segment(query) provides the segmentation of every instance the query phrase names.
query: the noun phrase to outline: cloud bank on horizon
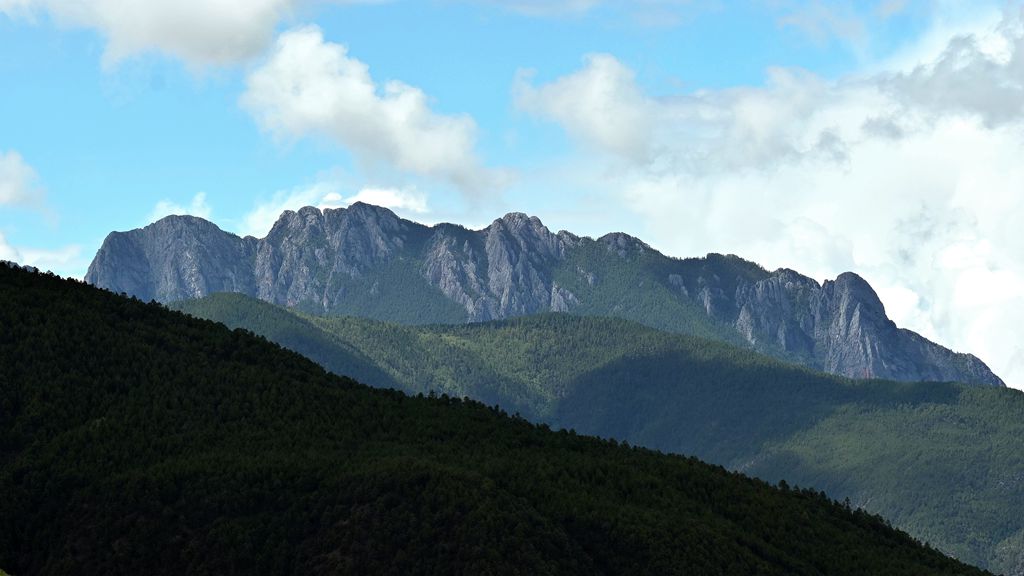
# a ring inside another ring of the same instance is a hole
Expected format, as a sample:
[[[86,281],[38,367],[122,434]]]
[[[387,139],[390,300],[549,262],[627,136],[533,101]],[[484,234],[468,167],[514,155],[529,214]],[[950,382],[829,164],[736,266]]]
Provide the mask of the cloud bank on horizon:
[[[894,0],[867,3],[785,0],[765,7],[782,44],[795,33],[808,40],[799,50],[825,52],[840,44],[855,62],[838,73],[780,61],[764,70],[763,82],[723,79],[711,87],[651,81],[652,63],[625,55],[624,41],[601,37],[591,45],[608,47],[560,55],[563,45],[539,35],[528,39],[550,49],[553,58],[475,79],[481,70],[447,62],[436,80],[402,68],[418,80],[405,82],[393,64],[377,67],[373,50],[355,52],[324,15],[399,8],[403,2],[287,0],[0,0],[0,19],[13,26],[94,31],[101,40],[100,74],[113,78],[152,55],[181,62],[200,79],[210,67],[224,99],[284,156],[303,154],[309,141],[324,156],[335,147],[352,161],[341,179],[308,173],[304,181],[229,197],[214,183],[179,197],[155,196],[132,223],[181,212],[215,219],[244,234],[263,236],[282,210],[308,205],[337,208],[358,200],[381,204],[415,219],[470,218],[511,209],[537,213],[552,225],[593,233],[625,229],[673,256],[729,251],[771,267],[790,267],[822,280],[853,269],[873,283],[896,323],[987,361],[1010,385],[1024,387],[1024,344],[1016,335],[1024,320],[1024,238],[1016,229],[1024,217],[1024,43],[1024,21],[1019,3],[966,11],[955,3]],[[695,12],[743,12],[729,3],[710,5],[679,0],[605,1],[468,0],[419,9],[414,24],[433,11],[509,22],[510,29],[531,20],[569,28],[623,13],[636,26],[678,26],[681,35]],[[24,216],[44,210],[43,190],[59,212],[59,190],[49,191],[52,171],[43,171],[11,137],[0,139],[0,210]],[[31,260],[79,275],[95,238],[76,238],[64,245],[33,249],[22,228],[0,219],[0,258]],[[460,109],[434,97],[452,82],[505,82],[507,101],[500,119],[467,100]],[[919,24],[897,42],[875,43],[875,30],[913,14]],[[431,46],[402,46],[400,30],[394,43],[429,67]],[[558,64],[555,56],[576,60],[575,70]],[[551,144],[563,133],[568,144]],[[478,60],[466,52],[466,66]]]

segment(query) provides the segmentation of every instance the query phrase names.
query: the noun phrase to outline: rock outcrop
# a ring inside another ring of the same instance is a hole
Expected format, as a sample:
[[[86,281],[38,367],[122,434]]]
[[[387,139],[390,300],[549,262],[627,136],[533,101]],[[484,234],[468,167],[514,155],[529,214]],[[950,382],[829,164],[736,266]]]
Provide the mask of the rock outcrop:
[[[224,232],[215,225],[203,219],[190,216],[175,216],[162,219],[142,229],[108,235],[89,268],[85,280],[92,284],[148,300],[168,301],[200,297],[213,292],[239,292],[255,296],[254,262],[258,241],[251,237],[241,238]]]
[[[791,270],[779,270],[763,280],[741,285],[736,293],[737,317],[731,322],[751,345],[768,353],[773,347],[808,365],[827,372],[859,378],[878,378],[917,381],[939,381],[964,380],[998,385],[1002,384],[981,361],[971,355],[954,353],[908,330],[899,329],[886,315],[883,304],[869,284],[858,275],[848,272],[820,285],[816,282]]]

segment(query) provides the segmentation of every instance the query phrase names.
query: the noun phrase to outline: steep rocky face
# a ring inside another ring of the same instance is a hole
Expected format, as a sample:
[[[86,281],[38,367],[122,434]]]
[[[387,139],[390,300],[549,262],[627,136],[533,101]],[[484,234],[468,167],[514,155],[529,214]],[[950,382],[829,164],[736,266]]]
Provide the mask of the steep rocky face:
[[[495,305],[496,317],[523,315],[550,308],[553,286],[551,271],[554,265],[564,254],[564,245],[536,218],[529,218],[524,214],[514,213],[495,221],[486,229],[487,287]]]
[[[440,289],[446,296],[464,306],[471,321],[482,321],[549,311],[569,311],[578,301],[575,295],[561,287],[553,280],[553,272],[576,239],[568,234],[553,235],[537,218],[518,213],[509,213],[478,233],[450,225],[437,226],[426,251],[424,273],[430,284]]]
[[[255,292],[260,299],[289,306],[310,302],[328,311],[345,297],[343,280],[354,277],[385,263],[404,249],[410,227],[388,210],[365,204],[357,204],[348,209],[327,210],[305,207],[297,212],[285,211],[265,239],[258,242],[254,268]]]
[[[169,217],[139,230],[109,235],[89,269],[86,281],[115,291],[165,301],[188,299],[224,291],[245,293],[273,303],[327,313],[347,313],[400,322],[480,321],[553,311],[621,316],[656,325],[651,319],[664,314],[694,314],[706,333],[736,334],[756,350],[825,371],[850,377],[907,380],[952,380],[999,386],[1003,382],[973,355],[955,353],[893,324],[870,284],[851,272],[821,284],[792,270],[767,271],[738,257],[717,255],[683,260],[668,258],[636,238],[618,232],[594,240],[565,232],[553,233],[535,217],[512,212],[477,232],[450,223],[429,227],[399,218],[388,209],[357,203],[348,208],[322,211],[311,207],[284,212],[265,239],[240,238],[196,217]],[[678,331],[693,329],[693,324],[679,323]]]
[[[428,243],[423,270],[429,284],[438,288],[448,298],[454,301],[466,310],[469,319],[493,318],[496,312],[492,300],[487,297],[487,267],[486,248],[476,233],[455,225],[444,224],[437,227]]]
[[[902,372],[896,365],[904,355],[895,324],[888,319],[881,302],[872,288],[860,277],[852,273],[844,273],[834,281],[828,281],[823,284],[814,312],[814,338],[824,369],[857,377],[886,377],[890,374]]]
[[[85,278],[87,282],[118,292],[123,292],[147,300],[166,301],[199,297],[214,292],[239,292],[254,296],[253,260],[258,242],[252,237],[241,238],[224,232],[208,221],[190,216],[177,216],[163,219],[141,229],[108,235],[89,268]]]
[[[768,349],[775,346],[797,357],[814,358],[816,343],[815,336],[817,305],[820,300],[820,289],[816,282],[791,270],[783,269],[760,281],[742,284],[737,288],[733,304],[738,311],[734,324],[743,337],[757,348]],[[702,293],[710,312],[727,309],[728,296],[722,291],[706,286]]]
[[[738,311],[735,318],[720,315],[720,320],[731,322],[753,347],[765,352],[792,359],[827,372],[858,378],[876,378],[912,381],[962,381],[1001,386],[1002,382],[975,356],[952,352],[908,330],[899,329],[886,315],[883,304],[869,284],[860,276],[847,272],[822,285],[791,270],[782,269],[757,282],[740,282],[733,302]],[[717,313],[728,308],[722,304],[712,308]],[[723,301],[729,300],[719,289]]]

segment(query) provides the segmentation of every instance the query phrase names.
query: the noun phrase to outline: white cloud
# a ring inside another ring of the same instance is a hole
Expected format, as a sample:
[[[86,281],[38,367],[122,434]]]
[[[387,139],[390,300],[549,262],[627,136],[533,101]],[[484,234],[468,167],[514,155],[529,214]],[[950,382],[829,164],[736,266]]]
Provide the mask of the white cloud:
[[[0,152],[0,205],[30,204],[39,201],[42,195],[42,189],[39,184],[37,175],[33,168],[25,162],[23,158],[16,151]]]
[[[635,159],[644,159],[648,153],[652,135],[655,103],[643,95],[636,85],[633,71],[605,53],[586,56],[583,69],[537,89],[530,84],[531,72],[520,71],[514,86],[514,101],[519,108],[539,116],[559,121],[569,133],[581,140]]]
[[[483,167],[474,152],[477,128],[473,119],[467,115],[452,116],[433,113],[428,104],[428,97],[421,90],[398,81],[390,81],[378,87],[365,64],[349,56],[344,46],[325,41],[317,27],[305,27],[281,34],[268,60],[250,74],[241,101],[263,128],[280,137],[325,136],[345,146],[366,166],[383,167],[444,180],[473,195],[503,186],[504,176]]]
[[[267,234],[283,212],[287,210],[295,210],[307,206],[328,207],[332,208],[342,206],[337,184],[326,182],[320,182],[308,187],[276,192],[270,199],[259,203],[243,217],[241,225],[238,232],[244,236],[251,236],[262,238]]]
[[[49,250],[26,248],[20,250],[22,257],[22,264],[36,267],[44,271],[51,271],[62,276],[80,278],[84,277],[84,271],[88,268],[89,261],[84,252],[82,247],[78,245],[71,245]]]
[[[823,280],[846,270],[858,271],[877,287],[895,321],[951,347],[977,354],[1011,385],[1024,388],[1024,364],[1017,334],[1024,321],[1024,235],[1018,233],[1024,214],[1024,29],[1019,14],[1011,14],[998,26],[954,38],[919,66],[832,82],[802,71],[774,69],[764,87],[705,91],[659,99],[642,94],[630,73],[605,57],[588,59],[583,70],[549,84],[516,89],[551,99],[524,108],[555,121],[600,154],[596,165],[615,164],[604,184],[642,218],[651,242],[672,254],[686,256],[712,251],[736,253],[771,267],[791,267]],[[637,155],[637,135],[609,129],[608,119],[578,112],[569,86],[581,91],[574,99],[581,110],[604,98],[601,109],[638,115],[649,136],[648,155]]]
[[[763,0],[762,4],[776,14],[776,22],[780,28],[793,30],[820,45],[839,43],[863,64],[870,65],[880,53],[892,52],[894,39],[910,39],[904,34],[894,38],[892,18],[906,13],[916,20],[927,19],[930,28],[923,37],[917,37],[888,58],[912,58],[915,52],[932,56],[960,31],[976,31],[979,23],[992,20],[993,13],[998,20],[1001,5],[1009,7],[1010,3],[990,0],[977,0],[970,2],[939,0],[920,1],[900,0]]]
[[[0,0],[0,11],[14,17],[29,17],[46,12],[60,25],[97,29],[108,41],[104,57],[105,64],[113,64],[127,57],[149,52],[161,52],[198,65],[222,65],[258,56],[271,41],[276,23],[288,15],[303,1],[297,0]]]
[[[287,210],[296,210],[308,206],[313,206],[322,210],[346,207],[355,202],[362,202],[388,208],[400,214],[404,213],[423,214],[429,211],[426,195],[414,188],[397,188],[367,187],[350,196],[344,196],[340,191],[341,185],[332,181],[321,181],[307,187],[277,192],[268,200],[259,203],[243,217],[238,233],[262,238],[267,234],[283,212]]]
[[[910,72],[894,74],[881,80],[882,87],[895,99],[910,108],[918,109],[934,114],[964,113],[978,116],[990,127],[1018,121],[1024,116],[1024,32],[1017,17],[1014,27],[1005,22],[1000,30],[988,33],[957,36],[951,40],[939,58],[929,64],[919,66]]]
[[[22,257],[19,251],[9,244],[3,234],[4,233],[0,233],[0,260],[6,260],[21,263]]]
[[[880,72],[896,70],[911,70],[920,65],[927,65],[933,63],[949,45],[950,39],[961,36],[989,37],[992,30],[996,29],[1005,18],[1005,11],[1001,8],[1004,4],[1000,2],[986,2],[981,1],[972,3],[944,2],[931,4],[931,24],[914,41],[903,46],[872,64],[869,72]]]
[[[159,201],[150,213],[147,219],[147,223],[153,222],[169,215],[191,215],[206,219],[211,218],[212,210],[207,201],[205,192],[200,192],[195,195],[187,206],[178,204],[170,200],[165,199]]]
[[[60,275],[80,278],[84,276],[84,272],[88,265],[88,261],[84,258],[82,247],[77,245],[71,245],[56,249],[48,250],[14,246],[9,243],[2,232],[0,232],[0,260],[13,261],[25,266],[33,266],[44,271],[51,271]]]
[[[383,188],[364,188],[347,200],[346,205],[359,202],[381,206],[399,212],[409,212],[420,214],[428,212],[427,199],[425,194],[413,188],[409,189]]]
[[[39,4],[39,0],[0,0],[0,14],[4,14],[13,18],[32,18],[33,12]]]

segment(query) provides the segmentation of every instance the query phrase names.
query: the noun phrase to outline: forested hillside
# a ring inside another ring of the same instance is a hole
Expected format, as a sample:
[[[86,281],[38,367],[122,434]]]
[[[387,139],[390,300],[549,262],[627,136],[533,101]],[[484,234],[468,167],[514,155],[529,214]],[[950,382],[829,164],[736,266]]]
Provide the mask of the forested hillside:
[[[371,385],[470,397],[520,413],[535,421],[671,452],[694,456],[776,482],[781,479],[820,489],[886,517],[905,530],[962,559],[1010,574],[1024,574],[1024,396],[1013,389],[978,388],[946,383],[907,383],[850,380],[807,370],[712,341],[659,332],[628,321],[557,314],[470,325],[411,327],[343,317],[325,318],[303,315],[238,295],[222,294],[172,305],[188,312],[251,329],[311,357],[338,374],[354,374]]]
[[[981,574],[919,544],[877,518],[825,499],[814,491],[784,490],[699,462],[535,426],[478,403],[444,398],[421,398],[370,388],[330,374],[311,362],[245,331],[234,331],[73,282],[0,266],[0,557],[0,565],[14,574],[689,574]]]

